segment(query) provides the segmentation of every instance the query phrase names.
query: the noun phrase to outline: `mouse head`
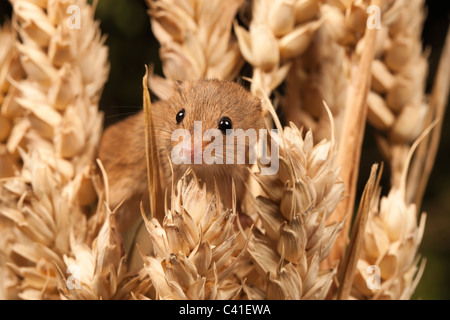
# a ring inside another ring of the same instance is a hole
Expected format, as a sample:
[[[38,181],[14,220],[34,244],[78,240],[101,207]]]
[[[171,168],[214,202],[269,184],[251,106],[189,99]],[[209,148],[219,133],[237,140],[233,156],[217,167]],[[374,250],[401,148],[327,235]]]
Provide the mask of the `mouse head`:
[[[239,85],[230,81],[210,80],[177,82],[175,94],[167,100],[165,106],[154,116],[162,121],[154,121],[160,125],[156,128],[160,135],[161,141],[160,151],[169,155],[174,165],[181,169],[193,168],[195,172],[199,170],[207,171],[212,173],[218,169],[238,164],[249,164],[257,143],[259,129],[265,129],[261,101]]]

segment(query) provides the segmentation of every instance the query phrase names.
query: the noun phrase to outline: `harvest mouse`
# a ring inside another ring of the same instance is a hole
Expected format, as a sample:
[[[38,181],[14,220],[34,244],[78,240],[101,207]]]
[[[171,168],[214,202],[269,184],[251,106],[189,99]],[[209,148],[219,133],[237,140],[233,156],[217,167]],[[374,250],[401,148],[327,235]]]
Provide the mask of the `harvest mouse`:
[[[161,166],[163,190],[170,187],[172,178],[176,181],[190,168],[201,182],[206,184],[207,191],[213,192],[216,180],[222,198],[227,208],[231,208],[232,178],[235,182],[237,203],[241,200],[245,193],[245,184],[249,178],[250,152],[256,142],[244,135],[258,134],[259,130],[264,128],[263,112],[260,100],[238,84],[230,81],[212,80],[178,82],[173,94],[169,99],[152,104],[152,116],[155,130],[156,144]],[[123,201],[116,214],[119,229],[126,230],[140,217],[140,203],[142,200],[147,207],[149,203],[148,197],[144,117],[142,111],[108,128],[102,136],[99,151],[99,156],[106,170],[110,186],[110,204],[112,209]],[[237,144],[238,140],[245,141],[245,156]],[[172,161],[173,173],[172,177],[169,161]]]

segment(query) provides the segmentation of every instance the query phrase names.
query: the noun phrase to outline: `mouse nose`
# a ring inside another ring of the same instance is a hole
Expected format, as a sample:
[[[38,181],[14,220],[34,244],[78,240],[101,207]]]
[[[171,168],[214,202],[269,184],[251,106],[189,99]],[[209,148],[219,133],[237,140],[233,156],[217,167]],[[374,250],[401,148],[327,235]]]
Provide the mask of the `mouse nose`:
[[[180,152],[181,153],[181,157],[183,161],[183,162],[187,163],[189,159],[189,163],[194,163],[194,146],[192,145],[183,145]]]

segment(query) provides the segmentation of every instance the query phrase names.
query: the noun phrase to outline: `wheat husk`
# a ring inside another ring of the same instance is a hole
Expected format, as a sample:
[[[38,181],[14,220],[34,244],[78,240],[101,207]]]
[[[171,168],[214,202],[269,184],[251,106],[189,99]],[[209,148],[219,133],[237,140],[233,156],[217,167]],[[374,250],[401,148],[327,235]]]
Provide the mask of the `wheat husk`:
[[[400,186],[391,188],[388,195],[383,197],[379,200],[379,190],[374,197],[370,209],[365,238],[362,242],[362,251],[356,267],[354,280],[351,293],[354,299],[384,299],[399,300],[410,299],[423,273],[426,260],[417,256],[418,248],[421,242],[425,226],[426,216],[425,212],[418,216],[418,211],[415,203],[408,203],[406,199],[407,173],[409,169],[409,162],[418,145],[429,133],[431,126],[416,141],[408,152],[407,161],[403,169]],[[380,272],[374,275],[379,277],[379,287],[370,287],[369,282],[373,279],[369,266],[377,266]]]
[[[370,176],[366,184],[352,228],[351,238],[348,245],[344,256],[342,260],[342,265],[340,269],[339,282],[339,288],[337,294],[336,299],[340,300],[344,300],[348,299],[354,280],[356,270],[363,246],[364,239],[366,235],[366,228],[372,201],[379,193],[379,188],[378,186],[382,171],[382,166],[377,176],[378,165],[375,163],[372,167]]]
[[[171,209],[166,209],[164,221],[162,225],[155,219],[148,220],[143,212],[143,217],[154,248],[154,255],[143,255],[144,266],[155,288],[155,295],[148,298],[179,300],[215,300],[234,299],[240,292],[243,286],[233,278],[233,272],[246,247],[239,243],[239,233],[234,227],[234,221],[236,217],[236,208],[230,209],[224,209],[218,197],[207,195],[205,186],[201,187],[195,176],[187,174],[178,183],[171,199],[172,203]]]
[[[13,176],[18,165],[17,158],[15,155],[9,152],[6,143],[12,129],[12,122],[7,112],[9,106],[15,93],[11,90],[11,86],[8,78],[11,77],[15,80],[21,77],[21,69],[16,50],[15,45],[17,38],[16,34],[13,32],[11,23],[8,20],[0,29],[0,41],[2,45],[0,49],[0,179]],[[11,252],[11,244],[14,238],[13,229],[13,222],[6,218],[0,215],[0,232],[2,235],[0,242],[0,279],[2,280],[0,286],[0,299],[14,299],[18,294],[18,286],[19,280],[13,270],[6,265],[9,260],[8,256]],[[0,198],[5,197],[3,187],[0,190]]]
[[[5,238],[1,248],[2,298],[41,299],[109,299],[115,297],[130,296],[130,292],[120,291],[121,286],[132,282],[127,278],[121,239],[115,227],[114,215],[110,213],[97,175],[94,170],[94,156],[101,132],[102,116],[98,111],[98,103],[109,69],[107,62],[107,50],[97,24],[93,18],[93,8],[84,1],[49,1],[40,5],[32,1],[12,0],[14,29],[7,29],[14,41],[9,59],[17,54],[19,66],[24,69],[22,77],[9,77],[9,87],[2,83],[8,94],[13,94],[16,105],[10,99],[6,108],[2,103],[2,114],[9,118],[12,128],[6,140],[6,150],[2,144],[2,157],[6,154],[20,159],[21,166],[16,163],[12,174],[0,181],[0,223]],[[76,4],[80,9],[82,23],[80,30],[71,30],[66,23],[66,9],[69,4]],[[73,265],[80,271],[80,287],[73,290],[68,284]],[[88,219],[89,207],[97,197],[100,203]],[[137,283],[128,289],[139,288]]]
[[[280,101],[280,105],[287,120],[294,123],[299,127],[303,126],[312,129],[316,142],[330,137],[330,130],[329,119],[324,104],[324,100],[333,114],[335,129],[337,133],[342,132],[343,119],[349,86],[348,71],[349,67],[344,48],[335,43],[327,32],[324,25],[317,30],[314,40],[303,55],[295,59],[286,80],[285,94]],[[341,135],[337,134],[336,138],[339,143]]]
[[[410,299],[425,268],[425,259],[420,260],[416,255],[423,235],[426,215],[422,213],[418,218],[421,200],[427,179],[427,173],[434,160],[436,145],[428,144],[430,140],[436,141],[440,134],[440,127],[430,134],[426,127],[442,118],[445,107],[445,100],[448,95],[448,64],[442,63],[435,81],[435,87],[434,94],[441,103],[430,103],[425,93],[425,84],[427,73],[426,53],[421,50],[421,31],[424,18],[424,1],[411,1],[403,4],[402,8],[394,6],[387,23],[388,33],[386,43],[377,54],[377,65],[373,70],[372,94],[378,95],[378,100],[385,105],[378,119],[368,117],[368,121],[379,131],[377,138],[381,149],[391,165],[391,189],[387,195],[373,205],[369,219],[364,251],[358,264],[352,295],[359,299]],[[369,289],[365,282],[370,276],[366,268],[371,265],[380,266],[381,278],[381,289]],[[416,155],[411,155],[421,139],[425,139]],[[448,59],[448,52],[444,51],[441,60]],[[429,169],[424,172],[424,165]]]
[[[407,189],[407,201],[414,203],[419,208],[421,207],[422,199],[424,195],[426,188],[437,154],[441,133],[442,135],[443,120],[449,95],[450,87],[450,28],[447,32],[446,39],[438,67],[438,71],[435,77],[432,91],[429,98],[429,102],[428,106],[430,110],[427,115],[427,119],[426,124],[438,120],[435,128],[428,138],[420,145],[417,151],[418,155],[413,161],[408,179],[415,181],[412,187]]]
[[[302,55],[308,47],[321,23],[318,18],[319,8],[318,1],[310,0],[287,1],[283,0],[258,0],[252,2],[252,18],[249,23],[248,30],[236,23],[234,28],[239,43],[239,47],[245,60],[252,65],[253,71],[251,91],[258,96],[266,95],[270,96],[271,92],[283,82],[290,68],[293,59]],[[258,93],[257,89],[263,91]]]
[[[23,74],[23,70],[20,64],[17,50],[15,44],[17,40],[17,35],[13,32],[11,22],[7,21],[0,30],[0,41],[3,45],[0,49],[0,160],[0,178],[10,177],[14,175],[14,171],[17,167],[17,153],[13,152],[8,147],[8,139],[11,134],[13,129],[14,109],[18,111],[19,108],[14,101],[19,92],[11,86],[11,81],[16,81],[22,78]]]
[[[346,214],[353,211],[355,185],[358,166],[353,161],[360,158],[357,154],[361,147],[365,120],[364,115],[357,122],[355,115],[364,114],[354,109],[354,105],[360,105],[363,109],[367,108],[367,121],[380,133],[377,138],[381,149],[390,163],[393,190],[399,188],[401,174],[405,166],[405,158],[412,143],[435,118],[430,114],[434,112],[427,104],[424,89],[424,82],[427,74],[426,53],[421,52],[420,33],[424,15],[423,1],[382,1],[381,6],[381,29],[377,30],[373,40],[369,41],[365,14],[369,5],[379,3],[367,1],[331,1],[319,6],[324,24],[317,32],[314,41],[303,56],[297,58],[286,82],[286,94],[280,103],[288,121],[311,128],[318,139],[329,136],[328,118],[324,111],[322,99],[329,105],[335,119],[344,182],[348,187],[349,197],[332,216],[332,220],[341,221]],[[411,181],[406,189],[405,207],[409,205],[416,195],[417,184],[421,179],[421,169],[426,161],[430,167],[429,153],[424,142],[422,150],[414,160]],[[344,249],[348,248],[347,239],[349,224],[346,224],[324,268],[343,258]],[[355,87],[370,80],[370,92],[364,93],[367,88],[362,91],[360,102],[355,104]],[[361,67],[361,60],[371,41],[373,44],[373,62],[367,61],[365,65],[372,68]],[[441,102],[445,95],[446,79],[441,76],[439,93]],[[435,113],[442,117],[443,102],[440,106]],[[345,114],[354,121],[354,126],[345,120]],[[358,142],[353,141],[355,132],[359,134]],[[424,184],[420,188],[423,195]],[[439,134],[434,135],[435,142]],[[415,199],[421,198],[418,194]]]
[[[147,0],[153,33],[161,45],[160,54],[165,79],[154,76],[149,77],[150,88],[161,98],[167,98],[174,81],[207,78],[214,78],[226,80],[234,80],[242,67],[244,62],[236,40],[231,33],[232,22],[243,0],[233,0],[225,2],[218,0],[210,1],[200,0],[190,1],[168,0],[153,1]]]
[[[372,116],[367,119],[378,131],[377,138],[384,154],[391,165],[391,180],[392,186],[398,188],[400,182],[400,178],[406,155],[413,142],[431,122],[426,123],[427,115],[431,110],[426,102],[425,89],[425,84],[427,73],[426,53],[421,50],[421,33],[424,16],[424,1],[420,0],[403,2],[403,6],[393,5],[389,11],[382,16],[386,33],[384,43],[376,54],[376,61],[373,65],[373,79],[371,96],[377,96],[378,103],[369,103],[369,109]],[[415,188],[413,183],[410,188]]]
[[[366,32],[364,14],[370,1],[351,1],[347,2],[333,1],[320,5],[320,18],[323,22],[316,34],[314,39],[304,55],[297,57],[286,81],[285,95],[281,101],[281,105],[288,120],[313,130],[315,138],[319,141],[330,136],[329,118],[324,107],[324,102],[329,106],[335,122],[336,138],[339,144],[339,162],[342,167],[341,175],[347,188],[348,196],[336,211],[330,216],[330,221],[343,221],[347,214],[352,214],[355,197],[360,155],[365,124],[366,115],[368,111],[366,102],[370,80],[369,68],[376,48],[376,31]],[[342,257],[347,241],[350,220],[348,219],[328,262],[324,265],[325,269],[331,266]],[[363,42],[364,53],[356,51],[357,45]],[[372,113],[368,113],[371,118],[375,117]]]
[[[336,165],[336,152],[334,138],[330,141],[324,140],[315,145],[311,130],[305,133],[292,124],[279,131],[280,157],[280,169],[274,177],[254,175],[264,192],[253,200],[260,221],[249,244],[249,252],[258,276],[248,277],[243,290],[250,299],[259,298],[284,300],[289,299],[325,299],[336,272],[336,266],[320,271],[320,264],[328,255],[342,227],[342,222],[327,223],[327,219],[342,199],[345,186],[339,178],[339,170]],[[272,106],[266,101],[272,116],[276,117]]]

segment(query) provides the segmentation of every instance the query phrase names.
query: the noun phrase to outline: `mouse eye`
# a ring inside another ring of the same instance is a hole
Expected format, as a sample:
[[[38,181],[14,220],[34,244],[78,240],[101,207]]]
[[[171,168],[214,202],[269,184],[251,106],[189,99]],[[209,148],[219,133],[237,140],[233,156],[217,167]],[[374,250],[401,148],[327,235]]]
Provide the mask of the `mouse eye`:
[[[176,120],[177,124],[180,124],[184,118],[185,116],[185,109],[182,109],[182,110],[178,112],[176,116]]]
[[[226,117],[222,117],[219,122],[218,127],[222,134],[229,134],[230,132],[229,130],[227,133],[227,129],[232,129],[232,123],[230,118]]]

